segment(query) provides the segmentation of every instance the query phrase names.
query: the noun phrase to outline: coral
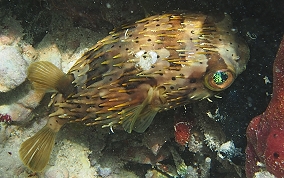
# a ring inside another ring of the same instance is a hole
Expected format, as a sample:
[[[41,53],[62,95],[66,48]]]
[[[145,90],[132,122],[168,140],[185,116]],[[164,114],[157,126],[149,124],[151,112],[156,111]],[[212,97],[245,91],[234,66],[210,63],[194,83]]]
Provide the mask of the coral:
[[[12,119],[10,115],[6,114],[0,114],[0,122],[4,122],[9,124],[10,122],[11,124]]]
[[[190,123],[186,122],[179,122],[177,123],[176,123],[174,127],[175,131],[175,141],[179,144],[183,146],[184,146],[189,142],[190,138],[190,131],[192,127],[192,125]]]
[[[277,177],[284,177],[284,132],[283,128],[284,122],[284,83],[283,85],[284,77],[284,36],[279,48],[276,58],[274,62],[273,73],[273,93],[272,98],[265,112],[262,114],[254,118],[250,123],[247,129],[247,137],[246,160],[246,174],[248,178],[254,177],[255,173],[260,171],[266,168],[268,172],[272,174]],[[266,167],[259,166],[262,162]]]
[[[229,159],[229,160],[234,157],[240,155],[241,153],[240,149],[236,148],[233,142],[232,141],[228,141],[228,142],[222,144],[218,149],[218,156],[222,159]]]
[[[192,129],[194,125],[192,113],[185,110],[185,108],[178,108],[175,110],[175,114],[174,121],[175,119],[174,131],[175,141],[182,146],[186,146],[190,141],[191,135],[191,129]]]

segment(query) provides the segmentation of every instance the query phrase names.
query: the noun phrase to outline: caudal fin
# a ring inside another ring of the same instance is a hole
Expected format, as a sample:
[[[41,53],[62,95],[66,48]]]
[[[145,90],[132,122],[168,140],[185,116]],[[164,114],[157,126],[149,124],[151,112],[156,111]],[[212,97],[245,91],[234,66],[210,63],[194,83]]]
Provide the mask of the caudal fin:
[[[45,126],[32,137],[22,143],[19,152],[19,154],[22,161],[28,168],[35,172],[39,172],[43,170],[48,163],[50,156],[52,150],[55,142],[56,133],[57,133],[47,126]]]

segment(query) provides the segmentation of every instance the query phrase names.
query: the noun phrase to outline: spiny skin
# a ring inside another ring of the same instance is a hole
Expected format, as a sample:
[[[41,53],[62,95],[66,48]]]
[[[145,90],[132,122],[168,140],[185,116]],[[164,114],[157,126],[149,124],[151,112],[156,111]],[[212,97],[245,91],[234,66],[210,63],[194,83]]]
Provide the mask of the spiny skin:
[[[284,38],[283,36],[276,58],[274,62],[273,71],[273,94],[270,102],[265,112],[262,114],[254,118],[250,123],[247,129],[247,136],[246,159],[246,176],[249,178],[254,177],[255,173],[260,171],[264,168],[258,164],[258,162],[264,164],[268,172],[269,172],[278,178],[284,177]]]
[[[218,21],[212,17],[200,14],[165,14],[150,17],[136,22],[135,24],[123,27],[117,31],[109,33],[111,34],[100,41],[81,58],[76,63],[71,69],[68,74],[74,76],[74,89],[65,102],[54,104],[55,112],[50,116],[57,116],[60,118],[67,118],[73,121],[84,121],[87,125],[102,124],[110,126],[123,122],[124,117],[122,113],[127,112],[134,106],[141,104],[147,98],[148,94],[149,88],[153,87],[153,94],[140,116],[149,110],[159,111],[165,110],[186,104],[192,100],[199,100],[210,96],[214,93],[204,85],[207,74],[218,70],[227,69],[232,73],[231,80],[244,70],[248,59],[249,51],[246,45],[239,39],[235,35],[231,30],[230,18],[226,15],[222,21]],[[140,59],[136,56],[141,50],[146,59],[149,55],[149,51],[154,51],[157,55],[157,60],[147,71],[138,65]]]
[[[48,122],[41,130],[21,144],[19,154],[24,164],[30,169],[36,172],[42,171],[47,164],[53,147],[56,134],[66,122],[80,122],[90,126],[99,124],[105,127],[121,126],[128,132],[144,132],[151,123],[157,112],[177,107],[193,101],[202,99],[212,96],[215,92],[220,91],[230,86],[236,77],[244,70],[249,57],[249,50],[246,44],[232,31],[230,18],[225,14],[222,19],[200,14],[171,14],[157,15],[138,21],[132,25],[122,27],[100,41],[77,61],[66,75],[52,64],[46,61],[41,61],[31,64],[28,70],[28,79],[32,82],[35,89],[45,91],[58,91],[53,95],[49,104],[51,111]]]

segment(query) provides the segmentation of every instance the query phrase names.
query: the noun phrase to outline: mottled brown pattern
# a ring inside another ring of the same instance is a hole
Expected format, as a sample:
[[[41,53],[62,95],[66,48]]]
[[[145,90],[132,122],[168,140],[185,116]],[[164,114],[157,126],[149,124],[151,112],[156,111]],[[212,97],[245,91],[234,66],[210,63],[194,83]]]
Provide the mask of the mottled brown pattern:
[[[138,116],[143,118],[143,114],[149,110],[161,111],[186,104],[192,100],[199,100],[212,96],[213,92],[204,85],[204,77],[207,73],[221,69],[229,69],[235,77],[244,70],[248,52],[247,46],[242,42],[235,42],[235,35],[230,28],[230,21],[227,15],[223,17],[223,21],[201,14],[165,14],[150,17],[136,22],[133,25],[125,26],[110,33],[110,35],[100,41],[91,49],[82,56],[71,69],[68,74],[74,76],[78,80],[72,83],[76,86],[70,96],[65,102],[52,105],[59,108],[60,112],[56,111],[52,116],[58,116],[61,118],[68,118],[72,121],[83,121],[89,125],[100,124],[104,124],[111,126],[121,122],[124,118],[122,113],[127,112],[133,107],[141,104],[148,96],[148,92],[150,88],[154,89],[153,96],[147,105]],[[140,51],[144,51],[146,53],[150,51],[157,53],[157,62],[154,63],[149,70],[144,70],[135,64],[139,61],[135,55]],[[241,66],[240,67],[237,60],[224,58],[224,57],[238,55]],[[231,46],[225,53],[231,53],[226,56],[218,52],[225,49],[227,46]],[[235,53],[239,46],[247,50],[239,54]]]

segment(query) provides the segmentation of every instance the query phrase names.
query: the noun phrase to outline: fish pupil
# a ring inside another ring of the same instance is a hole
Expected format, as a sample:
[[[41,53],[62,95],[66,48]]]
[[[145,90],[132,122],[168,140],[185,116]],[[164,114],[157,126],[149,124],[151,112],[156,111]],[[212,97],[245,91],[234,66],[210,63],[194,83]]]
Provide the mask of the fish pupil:
[[[228,78],[228,74],[226,72],[220,71],[218,71],[213,74],[213,79],[215,83],[215,84],[220,85],[222,85]]]

